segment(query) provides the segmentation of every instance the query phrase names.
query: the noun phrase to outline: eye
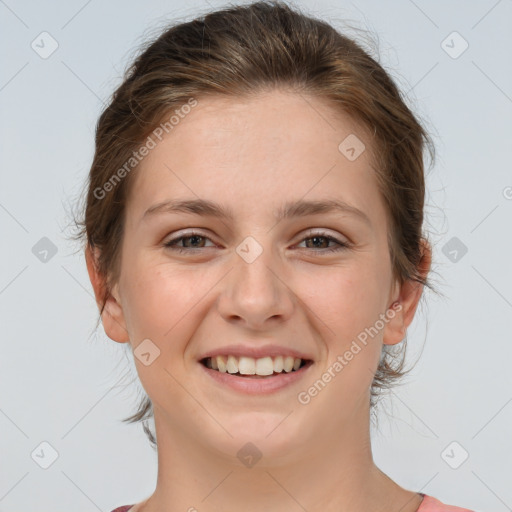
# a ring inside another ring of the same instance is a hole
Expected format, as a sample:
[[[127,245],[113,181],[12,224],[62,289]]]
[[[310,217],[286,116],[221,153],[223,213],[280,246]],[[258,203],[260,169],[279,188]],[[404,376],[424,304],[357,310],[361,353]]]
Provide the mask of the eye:
[[[350,247],[350,243],[339,240],[325,232],[322,231],[318,232],[312,232],[308,233],[308,237],[302,239],[302,242],[306,242],[306,249],[313,249],[314,252],[325,253],[340,251]],[[212,241],[209,237],[205,236],[199,232],[192,231],[185,233],[178,237],[171,239],[162,245],[167,248],[180,253],[189,252],[197,252],[196,249],[208,248],[203,244],[207,241]],[[334,243],[335,247],[325,247],[330,243]],[[178,245],[184,243],[184,248]]]
[[[334,252],[344,250],[349,248],[350,244],[347,242],[341,241],[325,232],[319,231],[321,232],[312,232],[308,233],[308,237],[304,238],[303,241],[306,242],[306,246],[308,245],[307,241],[313,241],[308,248],[316,248],[321,250],[314,252]],[[333,247],[328,248],[326,247],[320,247],[318,246],[328,244],[333,241],[336,245]]]
[[[194,251],[194,249],[198,248],[200,249],[204,247],[200,245],[201,241],[211,240],[205,236],[200,233],[192,231],[185,233],[181,236],[170,240],[164,243],[164,248],[165,247],[178,252],[185,252]],[[189,247],[177,247],[178,243],[179,244],[183,242],[189,243]]]

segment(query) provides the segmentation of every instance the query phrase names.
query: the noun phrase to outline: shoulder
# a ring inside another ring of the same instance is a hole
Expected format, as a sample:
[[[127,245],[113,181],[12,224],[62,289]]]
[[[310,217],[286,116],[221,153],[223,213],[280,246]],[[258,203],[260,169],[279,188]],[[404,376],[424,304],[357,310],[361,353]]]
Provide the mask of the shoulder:
[[[433,497],[425,494],[423,500],[417,512],[475,512],[468,509],[450,505],[445,504]]]
[[[127,506],[122,506],[115,509],[111,512],[126,512],[134,506],[132,505],[125,505]]]

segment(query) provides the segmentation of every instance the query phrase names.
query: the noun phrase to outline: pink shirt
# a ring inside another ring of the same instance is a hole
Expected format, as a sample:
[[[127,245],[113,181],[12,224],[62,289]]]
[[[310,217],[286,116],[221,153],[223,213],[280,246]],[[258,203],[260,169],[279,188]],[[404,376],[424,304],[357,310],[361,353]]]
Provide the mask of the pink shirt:
[[[424,494],[424,497],[417,512],[474,512],[469,509],[448,505],[441,502],[435,498]]]
[[[474,512],[469,509],[448,505],[445,504],[433,497],[421,493],[419,493],[423,495],[423,500],[418,508],[417,512]],[[135,505],[129,505],[116,508],[113,512],[127,512]]]

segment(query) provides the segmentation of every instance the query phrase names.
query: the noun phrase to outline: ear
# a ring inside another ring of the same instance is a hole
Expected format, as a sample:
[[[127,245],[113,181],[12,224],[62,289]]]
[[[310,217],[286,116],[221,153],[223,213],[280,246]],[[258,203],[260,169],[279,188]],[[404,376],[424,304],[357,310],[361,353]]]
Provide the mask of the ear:
[[[121,343],[129,342],[129,338],[122,307],[118,297],[117,288],[117,284],[112,291],[109,291],[101,317],[103,325],[106,335],[114,341]],[[106,278],[98,270],[97,264],[99,253],[98,247],[93,249],[88,245],[85,252],[86,263],[89,276],[94,291],[96,302],[101,312],[102,303],[106,287]]]
[[[395,312],[393,318],[388,310],[387,316],[390,320],[386,323],[384,331],[383,343],[389,345],[394,345],[402,341],[406,335],[407,328],[411,323],[413,319],[420,299],[423,291],[423,285],[413,280],[407,280],[400,288],[399,295],[392,300],[393,304],[390,309]],[[422,238],[422,256],[418,266],[418,270],[422,278],[426,278],[430,270],[432,259],[432,251],[428,242]]]

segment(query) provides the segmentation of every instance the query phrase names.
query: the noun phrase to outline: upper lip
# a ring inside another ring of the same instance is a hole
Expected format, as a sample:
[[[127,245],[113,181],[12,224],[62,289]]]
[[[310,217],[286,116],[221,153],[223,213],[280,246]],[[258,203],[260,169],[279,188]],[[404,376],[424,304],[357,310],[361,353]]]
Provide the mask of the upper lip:
[[[250,357],[256,359],[268,356],[272,357],[281,356],[291,356],[305,360],[312,360],[311,356],[292,348],[278,345],[255,346],[239,345],[230,345],[213,349],[201,355],[198,360],[201,360],[209,357],[220,356],[227,356],[231,355],[237,357]]]

